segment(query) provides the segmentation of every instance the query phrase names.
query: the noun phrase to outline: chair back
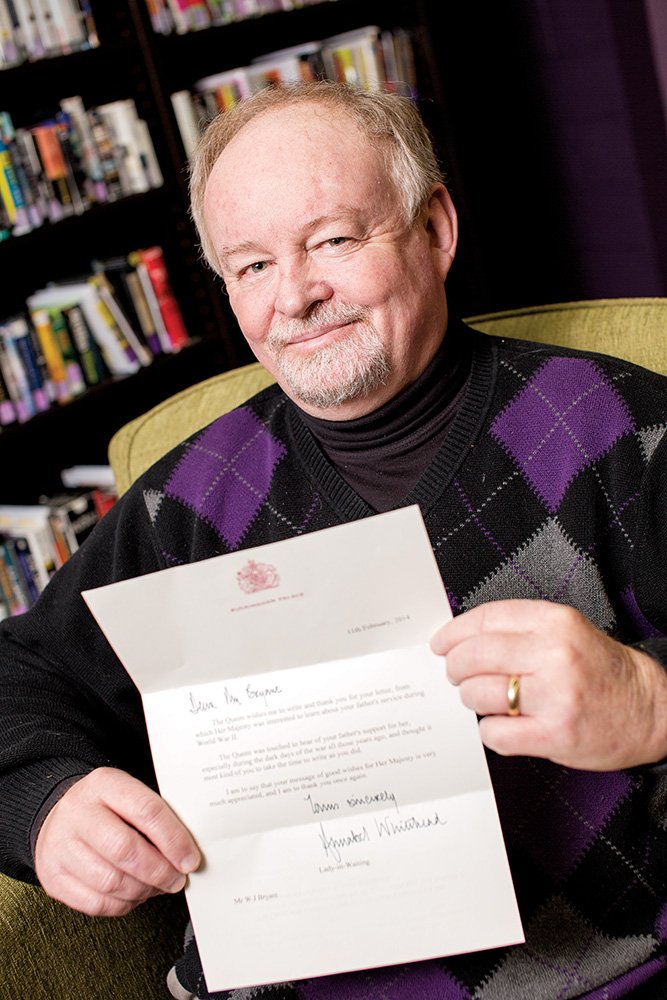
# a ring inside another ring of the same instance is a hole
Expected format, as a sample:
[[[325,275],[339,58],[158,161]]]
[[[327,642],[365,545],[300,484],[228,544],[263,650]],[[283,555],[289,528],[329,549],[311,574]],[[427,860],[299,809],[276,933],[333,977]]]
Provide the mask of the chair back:
[[[486,314],[467,318],[468,324],[493,336],[517,338],[612,355],[667,375],[667,298],[620,298],[561,303]],[[273,377],[257,362],[212,377],[180,391],[120,428],[111,439],[108,452],[119,495],[144,471],[171,448],[221,414],[237,406],[274,381]]]

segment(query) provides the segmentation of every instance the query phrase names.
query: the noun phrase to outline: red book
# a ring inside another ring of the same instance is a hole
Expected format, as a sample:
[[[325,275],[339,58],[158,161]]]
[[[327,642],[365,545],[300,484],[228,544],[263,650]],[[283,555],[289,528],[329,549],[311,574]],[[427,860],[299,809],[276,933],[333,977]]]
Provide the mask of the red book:
[[[162,250],[159,246],[155,246],[138,251],[139,258],[144,264],[150,278],[164,323],[174,350],[178,350],[189,342],[189,337],[177,302],[172,290],[167,271]]]

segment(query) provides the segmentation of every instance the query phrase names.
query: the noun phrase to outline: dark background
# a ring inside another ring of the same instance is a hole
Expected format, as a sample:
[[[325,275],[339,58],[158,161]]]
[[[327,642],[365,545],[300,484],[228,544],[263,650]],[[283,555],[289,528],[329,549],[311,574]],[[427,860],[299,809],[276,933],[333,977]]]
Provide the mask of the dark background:
[[[462,250],[454,282],[464,313],[575,299],[633,296],[659,296],[667,294],[667,149],[665,83],[667,55],[667,5],[664,0],[509,0],[499,4],[468,0],[464,3],[426,3],[442,88],[448,141],[451,147],[452,189],[462,215]]]

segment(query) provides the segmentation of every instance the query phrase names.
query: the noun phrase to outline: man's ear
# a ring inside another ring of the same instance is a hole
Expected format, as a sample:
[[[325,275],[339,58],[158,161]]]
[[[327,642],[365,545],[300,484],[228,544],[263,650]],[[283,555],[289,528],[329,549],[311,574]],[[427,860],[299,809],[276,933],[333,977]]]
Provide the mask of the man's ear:
[[[439,184],[433,188],[427,203],[426,210],[426,228],[430,238],[432,255],[435,267],[444,281],[452,265],[456,251],[458,235],[458,222],[456,210],[448,191],[444,185]]]

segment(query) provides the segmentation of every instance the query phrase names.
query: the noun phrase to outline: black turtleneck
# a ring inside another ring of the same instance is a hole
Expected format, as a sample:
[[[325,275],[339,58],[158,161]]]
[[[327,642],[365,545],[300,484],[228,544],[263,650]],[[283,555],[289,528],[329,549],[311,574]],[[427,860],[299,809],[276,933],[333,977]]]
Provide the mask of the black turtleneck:
[[[299,409],[299,415],[330,462],[354,490],[377,512],[392,509],[405,498],[417,482],[442,444],[457,411],[470,374],[472,350],[470,333],[463,324],[452,322],[435,356],[419,378],[395,397],[374,412],[353,420],[335,421],[316,418]]]

